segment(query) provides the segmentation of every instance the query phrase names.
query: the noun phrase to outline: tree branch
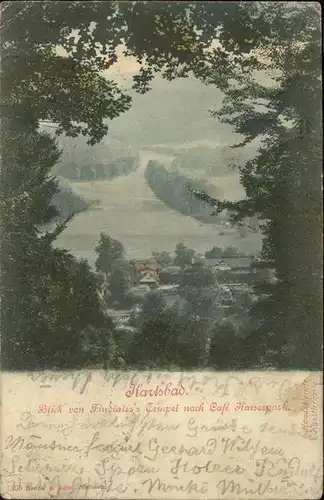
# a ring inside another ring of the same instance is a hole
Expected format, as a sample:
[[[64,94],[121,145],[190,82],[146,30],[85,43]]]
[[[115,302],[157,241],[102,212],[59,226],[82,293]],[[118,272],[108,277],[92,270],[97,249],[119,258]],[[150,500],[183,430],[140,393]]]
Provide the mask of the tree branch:
[[[74,216],[79,214],[85,210],[87,209],[81,209],[83,210],[76,211],[72,213],[62,222],[60,222],[52,232],[47,232],[45,236],[42,238],[44,239],[49,243],[51,243],[56,240],[59,235],[66,229],[67,225],[72,219]]]

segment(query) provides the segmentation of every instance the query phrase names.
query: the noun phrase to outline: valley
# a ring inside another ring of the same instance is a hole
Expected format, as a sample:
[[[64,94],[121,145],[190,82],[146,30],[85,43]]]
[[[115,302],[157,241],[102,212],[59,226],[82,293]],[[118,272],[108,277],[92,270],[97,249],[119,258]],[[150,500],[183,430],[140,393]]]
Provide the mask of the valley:
[[[89,201],[97,200],[99,205],[75,217],[57,240],[57,246],[67,249],[78,257],[87,258],[92,266],[95,260],[94,248],[99,238],[100,232],[104,232],[119,240],[124,244],[128,259],[145,257],[156,249],[172,252],[179,241],[201,253],[215,246],[226,246],[230,245],[240,248],[243,252],[254,253],[260,248],[260,235],[256,233],[250,233],[242,239],[236,229],[226,229],[225,234],[219,235],[220,229],[213,225],[206,225],[170,209],[159,200],[155,196],[147,184],[144,177],[145,169],[149,160],[155,160],[161,162],[167,168],[173,160],[173,156],[157,153],[154,149],[140,151],[138,155],[138,169],[127,176],[122,176],[111,181],[70,182],[75,193]],[[234,175],[213,178],[212,183],[220,185],[225,196],[238,199],[242,194],[243,190]]]

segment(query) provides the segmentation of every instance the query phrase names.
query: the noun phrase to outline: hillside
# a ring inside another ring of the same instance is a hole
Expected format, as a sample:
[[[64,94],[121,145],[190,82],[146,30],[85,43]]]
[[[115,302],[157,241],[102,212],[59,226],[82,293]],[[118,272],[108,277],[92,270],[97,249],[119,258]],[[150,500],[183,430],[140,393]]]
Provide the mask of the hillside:
[[[194,143],[185,144],[180,147],[169,148],[169,150],[173,150],[176,157],[173,163],[172,167],[180,172],[186,173],[190,173],[191,175],[220,176],[232,174],[237,175],[235,171],[238,166],[242,166],[245,162],[251,159],[255,156],[259,143],[255,142],[242,148],[232,148],[230,144],[222,143],[211,145],[208,142],[197,145]]]
[[[192,194],[191,189],[195,189],[199,191],[210,192],[211,188],[206,181],[199,180],[195,179],[191,176],[186,176],[172,169],[173,163],[169,169],[165,168],[161,163],[150,161],[147,166],[145,172],[145,179],[149,186],[157,197],[170,208],[177,211],[182,214],[187,215],[203,222],[214,223],[220,220],[220,216],[212,216],[213,211],[213,207],[202,201]],[[222,193],[220,189],[216,194],[217,198]],[[217,187],[213,186],[213,191],[217,191]]]
[[[228,168],[228,164],[248,159],[255,154],[255,145],[249,145],[244,150],[230,149],[231,145],[239,142],[242,138],[234,132],[232,126],[222,123],[210,115],[210,110],[219,108],[222,102],[223,95],[217,88],[205,85],[193,78],[187,79],[180,79],[170,82],[157,77],[153,82],[151,90],[145,95],[138,94],[131,89],[131,82],[126,79],[123,83],[126,92],[132,96],[132,107],[125,113],[107,123],[109,128],[107,136],[98,144],[92,147],[88,146],[84,137],[70,138],[62,136],[58,142],[63,151],[62,159],[53,173],[72,179],[66,170],[81,168],[106,167],[117,159],[137,156],[137,152],[146,149],[177,157],[175,166],[179,169],[184,169],[183,174],[203,176],[220,176],[232,174]]]
[[[133,93],[133,105],[128,112],[109,122],[108,135],[98,144],[92,147],[88,146],[84,137],[74,139],[63,137],[58,140],[63,150],[63,156],[54,173],[66,174],[66,166],[108,165],[119,158],[135,156],[139,153],[136,163],[137,170],[112,180],[71,182],[74,192],[87,200],[98,200],[99,205],[74,218],[60,238],[59,245],[69,249],[79,256],[87,257],[93,264],[94,258],[94,248],[102,231],[123,241],[129,257],[145,257],[156,248],[173,251],[177,242],[183,241],[189,246],[203,252],[214,245],[223,246],[229,245],[237,246],[247,253],[259,249],[260,235],[251,233],[245,238],[240,238],[238,231],[221,231],[216,226],[204,224],[187,215],[177,212],[158,199],[146,182],[144,174],[148,161],[154,159],[161,161],[166,169],[187,177],[208,183],[208,193],[212,196],[234,200],[244,197],[244,191],[239,182],[238,172],[228,167],[232,160],[242,160],[244,155],[253,156],[253,148],[246,148],[245,152],[231,149],[230,145],[241,140],[229,125],[224,125],[210,116],[209,110],[220,106],[222,95],[216,88],[205,86],[195,80],[179,80],[172,82],[157,80],[152,84],[152,89],[146,96]]]
[[[62,155],[59,162],[53,170],[54,174],[73,180],[80,178],[88,180],[91,175],[96,178],[98,171],[101,178],[107,174],[107,179],[109,176],[109,167],[112,171],[116,161],[122,158],[129,162],[134,156],[132,149],[129,145],[123,144],[108,137],[106,137],[98,144],[94,146],[87,145],[85,137],[71,138],[62,136],[58,138],[58,145],[62,151]]]
[[[120,177],[111,181],[102,181],[71,183],[76,193],[88,200],[99,200],[100,205],[75,217],[59,238],[58,245],[68,249],[78,256],[88,258],[90,263],[94,264],[95,256],[94,249],[99,238],[100,232],[104,232],[124,242],[128,258],[145,258],[155,249],[170,251],[174,251],[176,244],[180,241],[202,253],[214,246],[235,246],[247,253],[253,253],[259,249],[260,241],[260,235],[256,233],[249,233],[246,238],[241,238],[237,230],[225,230],[221,235],[218,227],[201,223],[189,216],[183,215],[169,208],[156,197],[145,180],[144,173],[149,160],[155,160],[163,163],[166,168],[170,167],[174,157],[167,158],[154,152],[142,151],[139,156],[139,166],[137,170],[125,177]]]

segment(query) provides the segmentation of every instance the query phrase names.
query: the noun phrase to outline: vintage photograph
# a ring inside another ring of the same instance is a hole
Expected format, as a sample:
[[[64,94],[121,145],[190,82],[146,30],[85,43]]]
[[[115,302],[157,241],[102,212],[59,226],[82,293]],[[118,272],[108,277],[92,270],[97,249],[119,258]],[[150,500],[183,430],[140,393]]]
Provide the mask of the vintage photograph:
[[[321,10],[318,2],[25,1],[3,1],[1,5],[1,370],[8,372],[89,369],[151,371],[322,370],[322,151]]]
[[[261,1],[170,2],[164,1],[5,1],[0,5],[1,180],[0,184],[1,354],[0,406],[0,497],[5,499],[92,500],[283,500],[317,500],[323,495],[322,268],[322,22],[319,2]]]

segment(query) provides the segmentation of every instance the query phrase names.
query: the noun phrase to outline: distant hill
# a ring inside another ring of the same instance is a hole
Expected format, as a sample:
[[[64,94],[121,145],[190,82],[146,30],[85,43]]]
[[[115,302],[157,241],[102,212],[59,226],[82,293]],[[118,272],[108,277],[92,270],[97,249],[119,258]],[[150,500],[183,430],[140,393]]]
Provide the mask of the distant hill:
[[[100,143],[93,146],[88,146],[86,137],[81,136],[73,138],[62,135],[56,138],[59,147],[62,153],[58,162],[52,170],[53,175],[73,181],[80,180],[109,180],[122,175],[126,175],[136,168],[136,150],[127,144],[124,144],[108,136],[104,137]],[[46,132],[54,135],[55,124],[48,124],[39,127]]]
[[[111,180],[120,176],[128,175],[131,172],[137,168],[136,157],[129,156],[131,157],[125,157],[117,158],[108,162],[97,163],[95,160],[85,164],[77,163],[73,162],[69,163],[64,163],[59,170],[59,174],[63,177],[72,181],[84,181],[107,180]]]
[[[158,78],[152,82],[152,88],[146,95],[140,95],[131,89],[131,82],[127,82],[125,91],[132,96],[133,101],[130,110],[113,120],[106,122],[109,128],[107,136],[98,144],[92,147],[86,144],[86,139],[82,136],[75,139],[61,136],[58,141],[63,153],[61,160],[53,173],[70,178],[65,172],[67,168],[84,167],[99,165],[107,165],[116,159],[134,156],[142,149],[152,149],[162,153],[180,156],[177,165],[193,174],[197,168],[208,174],[221,174],[222,169],[228,173],[227,165],[233,158],[242,160],[245,154],[250,158],[253,147],[248,145],[244,151],[231,149],[230,145],[238,142],[243,138],[235,133],[229,124],[224,124],[210,115],[210,110],[220,108],[223,98],[222,93],[212,85],[207,86],[193,78],[176,80],[171,82]]]
[[[202,175],[213,176],[219,176],[232,174],[237,175],[236,167],[241,166],[254,157],[260,144],[256,142],[241,148],[233,148],[228,144],[217,144],[212,147],[204,145],[193,145],[189,143],[187,146],[183,145],[182,148],[174,148],[173,152],[177,155],[172,165],[172,168],[180,172]]]
[[[79,179],[90,180],[96,178],[110,178],[109,171],[110,166],[112,171],[116,164],[116,160],[125,159],[125,169],[122,164],[119,169],[124,172],[131,171],[134,161],[134,152],[130,146],[121,143],[109,137],[105,137],[100,143],[93,146],[87,145],[85,137],[71,138],[62,136],[58,138],[58,144],[62,151],[62,155],[59,162],[53,170],[53,174],[73,180]],[[95,173],[98,172],[98,177]]]

